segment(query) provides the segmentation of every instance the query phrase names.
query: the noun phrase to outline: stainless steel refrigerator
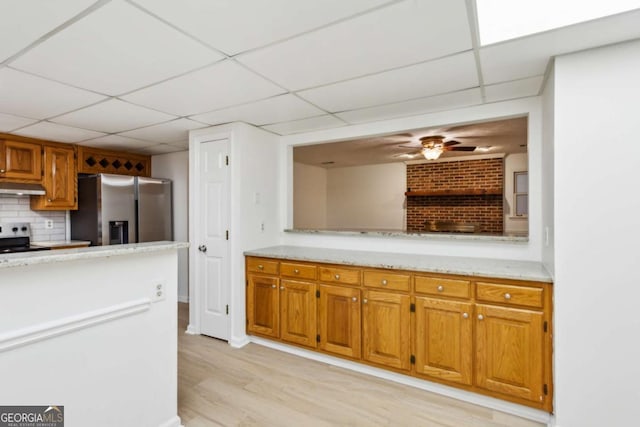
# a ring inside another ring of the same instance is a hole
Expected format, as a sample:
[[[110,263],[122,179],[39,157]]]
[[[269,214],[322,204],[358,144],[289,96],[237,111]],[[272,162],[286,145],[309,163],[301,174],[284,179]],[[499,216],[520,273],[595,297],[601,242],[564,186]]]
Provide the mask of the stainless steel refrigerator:
[[[172,231],[172,188],[170,180],[163,179],[106,174],[78,176],[78,210],[70,213],[71,235],[72,240],[89,240],[92,246],[168,240],[173,240]]]

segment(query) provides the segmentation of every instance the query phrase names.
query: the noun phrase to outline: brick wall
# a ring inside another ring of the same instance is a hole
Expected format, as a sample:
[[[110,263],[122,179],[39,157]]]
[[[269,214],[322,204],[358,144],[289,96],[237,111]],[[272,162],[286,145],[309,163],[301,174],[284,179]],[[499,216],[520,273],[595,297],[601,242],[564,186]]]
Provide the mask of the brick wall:
[[[487,233],[503,233],[503,227],[503,158],[491,159],[456,161],[407,165],[407,191],[433,191],[450,190],[462,192],[466,190],[498,190],[502,194],[494,195],[458,195],[436,196],[412,196],[407,198],[407,231],[421,231],[425,229],[425,221],[431,220],[442,221],[450,221],[458,223],[474,223],[478,225],[478,232]]]

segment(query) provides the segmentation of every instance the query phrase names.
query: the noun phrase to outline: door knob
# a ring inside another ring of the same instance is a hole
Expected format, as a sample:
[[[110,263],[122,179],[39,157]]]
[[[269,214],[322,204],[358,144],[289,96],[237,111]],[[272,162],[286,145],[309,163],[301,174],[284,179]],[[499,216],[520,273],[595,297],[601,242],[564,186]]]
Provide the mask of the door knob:
[[[205,245],[200,245],[198,248],[199,251],[203,252],[203,253],[207,251],[207,246]]]

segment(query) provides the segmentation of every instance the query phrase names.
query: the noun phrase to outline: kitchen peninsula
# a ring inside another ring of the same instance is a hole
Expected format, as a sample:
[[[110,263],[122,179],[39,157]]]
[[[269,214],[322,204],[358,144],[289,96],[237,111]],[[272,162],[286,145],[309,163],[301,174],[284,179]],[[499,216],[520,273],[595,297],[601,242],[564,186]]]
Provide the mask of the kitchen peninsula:
[[[177,416],[177,342],[176,337],[177,251],[189,244],[172,242],[147,243],[35,252],[0,256],[0,375],[4,386],[0,388],[0,400],[5,405],[64,405],[68,425],[119,426],[156,425],[166,427],[178,427],[181,419]]]

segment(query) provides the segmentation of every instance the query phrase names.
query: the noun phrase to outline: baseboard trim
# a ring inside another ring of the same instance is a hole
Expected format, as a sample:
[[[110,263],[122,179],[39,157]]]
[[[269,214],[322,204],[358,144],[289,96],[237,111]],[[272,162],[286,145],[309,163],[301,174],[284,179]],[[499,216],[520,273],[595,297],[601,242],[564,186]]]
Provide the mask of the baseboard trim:
[[[102,324],[120,319],[124,317],[135,315],[149,310],[151,306],[151,301],[148,297],[135,300],[99,309],[38,324],[13,331],[0,335],[0,353],[24,346],[32,344]]]
[[[385,379],[463,401],[524,418],[551,426],[552,415],[546,412],[494,398],[415,378],[373,367],[311,351],[254,336],[249,336],[248,340],[253,343],[320,362]]]
[[[176,415],[162,424],[158,425],[158,427],[184,427],[182,426],[180,417]]]
[[[199,333],[192,324],[189,324],[187,327],[187,329],[185,331],[186,334],[191,335],[199,335]]]
[[[244,336],[244,337],[238,339],[238,338],[231,339],[228,341],[229,345],[233,348],[238,348],[238,349],[243,347],[250,343],[251,341],[248,336]]]

